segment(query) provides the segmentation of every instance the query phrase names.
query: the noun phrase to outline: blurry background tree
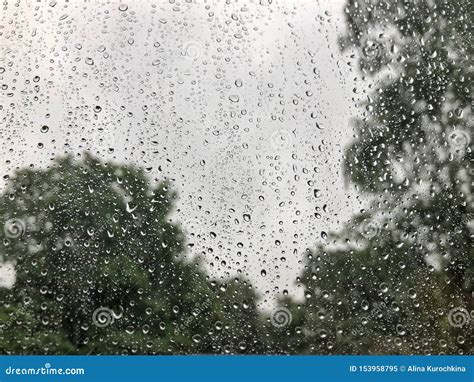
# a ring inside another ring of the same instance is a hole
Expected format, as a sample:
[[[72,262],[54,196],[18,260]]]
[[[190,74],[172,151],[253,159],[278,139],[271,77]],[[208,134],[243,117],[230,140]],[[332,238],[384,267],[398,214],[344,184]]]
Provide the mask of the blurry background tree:
[[[165,181],[153,186],[140,168],[103,162],[86,153],[77,161],[70,156],[56,159],[46,170],[30,168],[18,171],[11,180],[0,201],[0,214],[3,224],[0,254],[3,261],[14,263],[16,271],[16,281],[12,289],[0,288],[0,352],[18,354],[132,354],[262,352],[262,345],[258,340],[257,315],[255,305],[256,294],[248,283],[238,278],[222,282],[208,280],[197,262],[184,261],[184,237],[178,225],[172,223],[169,216],[175,196]]]
[[[474,256],[472,248],[473,222],[472,177],[470,135],[472,127],[472,3],[465,0],[407,1],[349,0],[345,8],[348,30],[341,42],[343,49],[356,48],[359,56],[360,82],[371,78],[363,118],[357,121],[355,139],[345,152],[345,175],[370,201],[369,207],[354,216],[339,233],[330,234],[325,243],[307,254],[307,264],[301,278],[306,290],[305,304],[295,304],[290,310],[300,312],[291,330],[296,334],[303,329],[305,335],[299,343],[297,353],[435,353],[473,353],[473,298]]]

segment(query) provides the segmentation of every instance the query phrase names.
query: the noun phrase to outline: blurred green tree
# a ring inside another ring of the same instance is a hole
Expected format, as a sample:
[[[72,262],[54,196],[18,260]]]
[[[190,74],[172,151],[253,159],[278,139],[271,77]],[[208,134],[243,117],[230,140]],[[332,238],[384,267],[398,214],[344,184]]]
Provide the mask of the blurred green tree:
[[[305,332],[295,351],[304,353],[409,354],[473,353],[473,300],[474,256],[472,248],[473,226],[473,211],[470,133],[472,129],[472,30],[473,8],[470,1],[460,0],[406,1],[348,0],[345,9],[348,30],[341,40],[342,49],[357,49],[360,76],[357,80],[358,91],[366,94],[363,117],[355,122],[355,137],[345,153],[345,176],[369,201],[368,208],[359,212],[337,233],[331,233],[324,244],[307,253],[306,267],[300,279],[306,290],[304,304],[293,304],[292,311],[302,311],[290,330]]]
[[[258,318],[255,306],[256,294],[248,282],[240,279],[213,281],[206,276],[198,262],[185,260],[183,256],[185,239],[180,227],[168,218],[176,196],[166,181],[153,186],[141,168],[102,161],[85,152],[78,161],[69,156],[58,158],[46,169],[25,168],[17,172],[11,179],[0,200],[0,214],[2,221],[0,252],[2,262],[14,263],[16,278],[13,288],[0,288],[0,352],[4,354],[164,354],[261,352],[263,344],[258,340]]]

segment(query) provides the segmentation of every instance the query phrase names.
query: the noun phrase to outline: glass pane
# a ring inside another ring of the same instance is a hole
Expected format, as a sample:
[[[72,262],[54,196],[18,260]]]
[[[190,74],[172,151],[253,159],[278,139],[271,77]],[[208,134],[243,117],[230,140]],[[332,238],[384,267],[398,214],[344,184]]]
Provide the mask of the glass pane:
[[[471,242],[473,233],[472,158],[471,22],[469,1],[292,1],[288,0],[222,1],[102,1],[71,2],[49,1],[3,2],[0,15],[1,155],[0,216],[0,350],[2,354],[461,354],[472,353],[474,259]]]

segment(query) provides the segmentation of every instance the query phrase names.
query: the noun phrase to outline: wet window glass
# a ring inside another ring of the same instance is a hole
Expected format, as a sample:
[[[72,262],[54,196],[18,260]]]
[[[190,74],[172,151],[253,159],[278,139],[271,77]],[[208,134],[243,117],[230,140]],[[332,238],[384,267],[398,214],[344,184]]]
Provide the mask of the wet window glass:
[[[0,354],[471,354],[474,347],[472,147],[472,18],[469,0],[396,1],[352,0],[105,1],[7,0],[0,5]]]

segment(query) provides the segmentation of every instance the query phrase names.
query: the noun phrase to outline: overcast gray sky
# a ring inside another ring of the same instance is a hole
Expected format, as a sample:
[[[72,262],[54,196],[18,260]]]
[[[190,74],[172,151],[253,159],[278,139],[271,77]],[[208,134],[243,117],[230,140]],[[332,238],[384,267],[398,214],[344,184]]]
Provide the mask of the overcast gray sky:
[[[349,55],[339,52],[336,39],[343,30],[342,1],[148,1],[74,1],[25,2],[2,13],[0,70],[0,82],[9,86],[3,93],[0,155],[2,176],[24,166],[46,166],[54,156],[67,152],[79,153],[86,148],[104,158],[132,162],[149,169],[150,178],[171,178],[180,198],[173,218],[187,226],[189,241],[194,244],[188,256],[201,256],[209,272],[218,277],[240,274],[251,278],[263,296],[262,307],[285,289],[301,294],[294,282],[300,273],[304,250],[321,240],[321,232],[335,229],[360,206],[353,191],[344,187],[341,169],[343,149],[353,134],[350,119],[358,113],[353,102],[354,74],[348,71]],[[50,127],[47,133],[39,132],[42,125]],[[99,113],[94,112],[95,105],[102,107]]]

